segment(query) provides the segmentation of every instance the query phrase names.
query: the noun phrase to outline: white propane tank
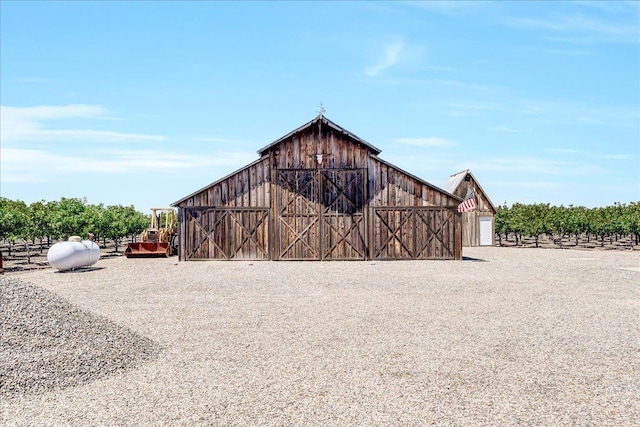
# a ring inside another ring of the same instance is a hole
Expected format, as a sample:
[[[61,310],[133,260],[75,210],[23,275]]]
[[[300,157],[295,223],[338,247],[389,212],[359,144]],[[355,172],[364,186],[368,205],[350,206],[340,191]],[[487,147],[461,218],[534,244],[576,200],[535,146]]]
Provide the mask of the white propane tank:
[[[67,241],[55,243],[48,251],[47,258],[50,265],[55,268],[62,271],[93,265],[100,259],[101,254],[99,246],[95,242],[88,240],[82,240],[77,236],[71,236]]]

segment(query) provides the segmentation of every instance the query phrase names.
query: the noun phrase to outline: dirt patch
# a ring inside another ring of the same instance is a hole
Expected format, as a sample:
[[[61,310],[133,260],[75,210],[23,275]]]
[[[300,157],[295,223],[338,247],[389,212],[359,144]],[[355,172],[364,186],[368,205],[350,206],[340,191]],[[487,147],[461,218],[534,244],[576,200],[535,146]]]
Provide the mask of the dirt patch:
[[[588,250],[603,250],[607,251],[614,250],[631,250],[640,251],[640,245],[636,245],[632,236],[616,236],[606,237],[603,239],[585,235],[579,236],[576,240],[575,236],[559,238],[556,236],[548,236],[544,235],[539,237],[537,247],[545,249],[565,249]],[[496,236],[496,246],[532,248],[536,248],[536,239],[531,237],[525,237],[518,239],[517,243],[514,235],[509,235],[508,239],[505,239],[503,234],[501,244]]]

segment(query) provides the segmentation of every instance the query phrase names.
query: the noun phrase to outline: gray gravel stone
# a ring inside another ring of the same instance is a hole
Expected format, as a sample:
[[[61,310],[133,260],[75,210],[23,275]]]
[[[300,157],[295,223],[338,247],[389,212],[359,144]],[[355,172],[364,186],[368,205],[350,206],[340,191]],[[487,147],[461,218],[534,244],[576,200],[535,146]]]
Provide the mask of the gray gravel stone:
[[[154,342],[118,325],[107,319],[84,311],[49,291],[16,278],[2,277],[0,281],[0,395],[23,394],[36,394],[81,384],[137,366],[144,361],[153,358],[160,349]]]
[[[136,337],[115,360],[143,360],[139,337],[146,337],[162,347],[162,352],[131,369],[123,369],[65,387],[35,386],[44,393],[6,393],[0,397],[0,424],[11,426],[380,426],[464,425],[477,426],[639,426],[640,418],[640,272],[623,269],[640,267],[639,252],[485,248],[464,248],[465,257],[487,261],[335,262],[178,262],[174,259],[102,259],[92,271],[63,273],[42,270],[18,275],[64,298],[84,312],[120,325]],[[84,333],[65,335],[81,354],[106,347],[106,337],[87,345]],[[53,360],[49,375],[60,376],[66,365],[53,350],[29,359]],[[25,320],[55,335],[50,321]],[[62,303],[54,303],[34,316],[44,319]]]

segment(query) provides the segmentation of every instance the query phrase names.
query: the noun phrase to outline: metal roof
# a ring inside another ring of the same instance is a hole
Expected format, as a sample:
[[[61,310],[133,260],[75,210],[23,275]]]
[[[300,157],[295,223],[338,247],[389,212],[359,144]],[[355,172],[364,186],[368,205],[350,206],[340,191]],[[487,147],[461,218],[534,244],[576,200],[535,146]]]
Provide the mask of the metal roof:
[[[466,176],[471,171],[468,169],[457,173],[450,176],[446,183],[444,184],[444,188],[447,192],[451,193],[455,192],[455,191]]]
[[[445,190],[450,193],[454,193],[456,190],[465,179],[466,175],[470,175],[473,180],[482,193],[494,212],[496,212],[496,209],[491,200],[471,171],[468,169],[466,169],[450,176],[444,186]]]

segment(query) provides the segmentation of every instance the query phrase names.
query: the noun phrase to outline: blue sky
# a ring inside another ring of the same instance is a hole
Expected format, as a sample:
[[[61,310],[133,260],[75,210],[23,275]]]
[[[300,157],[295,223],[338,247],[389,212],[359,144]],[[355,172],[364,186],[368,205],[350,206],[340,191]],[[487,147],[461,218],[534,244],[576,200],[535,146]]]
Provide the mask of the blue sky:
[[[256,151],[315,117],[322,102],[328,118],[382,150],[382,158],[438,186],[459,170],[470,168],[495,204],[546,202],[594,207],[640,200],[640,2],[174,2],[0,2],[1,196],[28,202],[85,196],[89,203],[133,205],[140,211],[166,206],[258,158]]]

